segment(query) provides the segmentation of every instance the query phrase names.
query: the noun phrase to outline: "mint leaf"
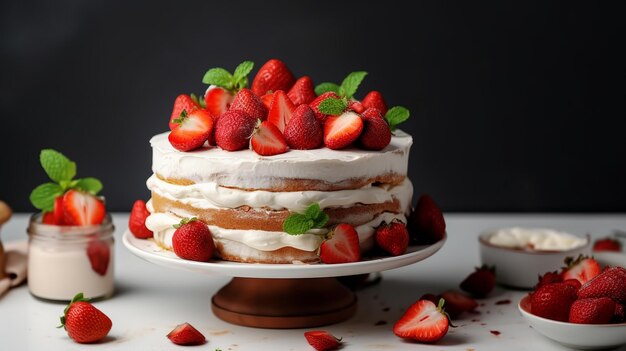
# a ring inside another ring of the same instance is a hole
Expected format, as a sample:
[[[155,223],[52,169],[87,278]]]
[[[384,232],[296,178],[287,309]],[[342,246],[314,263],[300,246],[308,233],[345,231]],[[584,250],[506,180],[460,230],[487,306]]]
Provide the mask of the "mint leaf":
[[[322,212],[314,219],[313,229],[314,228],[323,228],[327,223],[329,219],[329,217],[326,213]]]
[[[252,70],[255,64],[251,61],[244,61],[237,66],[235,70],[233,75],[235,83],[239,89],[247,86],[247,76]],[[245,85],[241,84],[245,83]]]
[[[297,213],[293,213],[284,221],[283,226],[283,231],[291,235],[297,235],[302,234],[306,232],[312,228],[314,224],[312,220],[305,215]]]
[[[31,202],[34,207],[45,212],[52,211],[54,207],[54,203],[57,196],[63,195],[63,191],[60,185],[54,183],[48,182],[38,186],[31,192],[30,197]]]
[[[320,84],[315,87],[315,92],[318,96],[330,91],[339,94],[339,85],[329,82],[325,82]]]
[[[92,194],[93,195],[97,195],[97,194],[103,187],[102,183],[98,179],[91,177],[86,177],[88,178],[77,179],[75,184],[72,186],[81,190]]]
[[[51,180],[58,182],[65,180],[69,181],[76,175],[76,164],[60,153],[51,149],[43,149],[40,154],[40,162],[43,168]]]
[[[233,80],[233,76],[226,70],[222,68],[212,68],[206,72],[202,80],[203,83],[217,86],[222,87],[228,90],[232,90],[234,87]]]
[[[341,96],[345,97],[350,100],[356,92],[359,86],[365,77],[368,73],[364,71],[357,71],[351,73],[345,78],[341,84],[340,88]]]
[[[318,107],[319,111],[325,114],[332,115],[339,115],[344,112],[348,104],[342,99],[330,98],[326,98],[328,99],[323,100]]]
[[[395,106],[388,110],[384,118],[390,126],[391,131],[395,130],[399,124],[405,121],[409,118],[410,114],[409,110],[404,107],[400,106]]]
[[[318,217],[320,213],[322,213],[320,206],[318,203],[314,203],[310,205],[309,206],[306,211],[305,214],[308,218],[314,219]]]

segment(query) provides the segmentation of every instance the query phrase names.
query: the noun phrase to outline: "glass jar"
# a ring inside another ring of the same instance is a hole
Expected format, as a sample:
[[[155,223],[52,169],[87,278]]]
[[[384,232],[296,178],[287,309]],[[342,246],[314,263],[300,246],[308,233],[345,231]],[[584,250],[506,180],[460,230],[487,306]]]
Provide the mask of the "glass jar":
[[[31,217],[28,228],[29,242],[27,274],[29,291],[35,297],[47,300],[60,301],[69,301],[78,293],[83,291],[85,298],[96,299],[106,298],[112,296],[114,289],[114,228],[110,215],[107,214],[102,224],[86,226],[63,226],[42,224],[42,214],[38,213]]]

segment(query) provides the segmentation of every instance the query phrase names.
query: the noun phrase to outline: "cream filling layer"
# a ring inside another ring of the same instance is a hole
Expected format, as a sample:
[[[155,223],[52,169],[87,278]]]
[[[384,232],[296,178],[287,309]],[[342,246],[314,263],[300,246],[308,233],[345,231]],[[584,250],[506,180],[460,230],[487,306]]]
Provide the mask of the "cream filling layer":
[[[325,230],[316,229],[300,235],[290,235],[284,232],[252,230],[225,229],[220,227],[208,225],[215,241],[228,240],[238,242],[261,251],[273,251],[285,247],[292,247],[305,251],[316,251],[324,239]],[[171,250],[172,246],[172,238],[175,231],[173,225],[179,223],[184,214],[180,217],[170,213],[153,213],[146,220],[147,228],[153,231],[155,241],[163,248]],[[355,228],[358,234],[362,251],[367,251],[373,246],[375,229],[384,222],[391,222],[394,218],[406,223],[406,217],[402,214],[397,214],[385,212],[375,218],[371,221]],[[148,209],[152,212],[153,208],[149,202]]]
[[[409,210],[413,192],[412,182],[407,178],[401,183],[395,186],[388,185],[370,186],[352,190],[322,191],[273,192],[260,190],[254,191],[248,191],[223,187],[213,182],[198,183],[190,185],[178,185],[169,183],[160,179],[156,175],[152,175],[147,181],[147,187],[156,194],[173,201],[177,201],[198,209],[208,209],[237,208],[245,205],[254,208],[269,208],[275,210],[287,209],[293,212],[304,212],[311,203],[317,202],[322,209],[332,207],[350,207],[356,204],[373,204],[390,202],[396,199],[400,202],[400,208],[405,211]]]

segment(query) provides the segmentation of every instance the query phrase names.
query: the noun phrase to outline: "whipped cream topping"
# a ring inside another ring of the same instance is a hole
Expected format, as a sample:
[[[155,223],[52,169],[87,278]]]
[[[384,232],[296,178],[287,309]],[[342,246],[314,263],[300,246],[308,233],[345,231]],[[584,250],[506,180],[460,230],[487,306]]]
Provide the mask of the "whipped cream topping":
[[[331,183],[342,183],[352,179],[371,178],[390,173],[406,175],[410,148],[412,144],[412,137],[398,129],[386,148],[375,152],[353,148],[341,150],[332,150],[325,147],[311,150],[291,150],[283,154],[267,157],[258,155],[253,150],[243,150],[231,152],[206,145],[198,150],[183,152],[174,149],[168,141],[168,132],[156,135],[150,141],[153,151],[153,159],[152,170],[163,177],[175,179],[187,179],[196,183],[215,182],[225,186],[255,189],[271,189],[279,179],[308,179],[321,180]]]
[[[304,212],[311,203],[317,202],[322,209],[332,207],[348,207],[358,204],[372,204],[388,202],[397,199],[400,203],[401,209],[408,211],[411,202],[413,191],[412,183],[407,177],[402,183],[395,186],[388,185],[372,186],[352,190],[322,191],[273,192],[260,190],[250,191],[223,187],[214,182],[198,183],[190,185],[177,185],[166,182],[153,175],[147,181],[147,187],[153,192],[170,200],[177,201],[198,209],[235,208],[246,205],[255,208],[269,208],[275,210],[287,209],[294,212]]]
[[[581,238],[571,234],[550,229],[540,228],[532,228],[513,227],[496,230],[489,235],[487,241],[492,245],[509,248],[549,251],[564,251],[584,246],[587,242],[587,238]]]

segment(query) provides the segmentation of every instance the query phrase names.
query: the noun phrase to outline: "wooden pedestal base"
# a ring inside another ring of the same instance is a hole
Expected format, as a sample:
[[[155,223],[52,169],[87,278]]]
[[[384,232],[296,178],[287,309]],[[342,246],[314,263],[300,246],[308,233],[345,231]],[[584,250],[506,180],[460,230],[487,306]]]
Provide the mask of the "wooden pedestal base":
[[[240,278],[235,277],[212,297],[212,310],[217,317],[230,323],[250,327],[284,329],[316,327],[341,322],[353,316],[356,311],[356,295],[334,278],[280,279]]]

